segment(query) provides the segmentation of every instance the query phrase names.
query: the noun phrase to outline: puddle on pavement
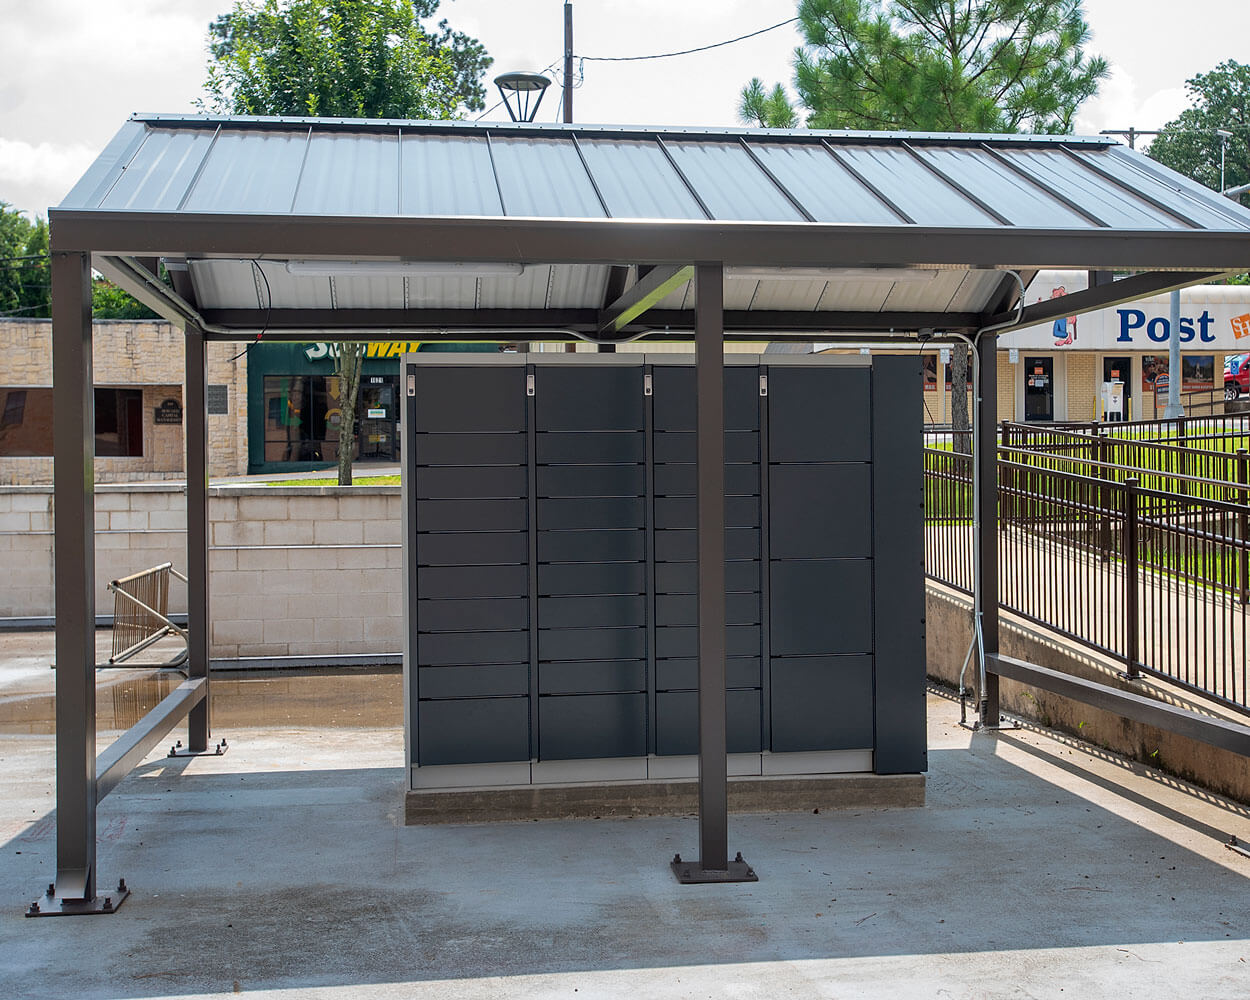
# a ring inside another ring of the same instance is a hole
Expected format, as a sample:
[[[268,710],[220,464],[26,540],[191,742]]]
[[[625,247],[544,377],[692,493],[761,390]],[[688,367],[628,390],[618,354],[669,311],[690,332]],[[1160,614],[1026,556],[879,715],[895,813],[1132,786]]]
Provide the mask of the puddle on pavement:
[[[403,685],[400,667],[364,669],[338,668],[321,670],[234,672],[215,673],[212,678],[212,723],[214,731],[244,728],[312,728],[323,727],[403,729]],[[135,724],[184,679],[179,671],[146,669],[100,671],[97,675],[97,732],[124,731]],[[55,700],[51,691],[0,698],[0,733],[50,734],[55,731]]]

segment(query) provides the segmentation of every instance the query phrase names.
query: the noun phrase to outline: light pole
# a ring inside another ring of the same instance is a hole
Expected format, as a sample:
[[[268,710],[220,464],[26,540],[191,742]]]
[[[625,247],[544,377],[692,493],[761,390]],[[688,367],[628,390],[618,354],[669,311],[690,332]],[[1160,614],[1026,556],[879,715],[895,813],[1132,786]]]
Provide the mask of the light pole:
[[[1226,153],[1228,141],[1232,136],[1231,132],[1221,129],[1216,129],[1217,134],[1221,139],[1220,181],[1219,189],[1222,194],[1225,188],[1225,167]]]

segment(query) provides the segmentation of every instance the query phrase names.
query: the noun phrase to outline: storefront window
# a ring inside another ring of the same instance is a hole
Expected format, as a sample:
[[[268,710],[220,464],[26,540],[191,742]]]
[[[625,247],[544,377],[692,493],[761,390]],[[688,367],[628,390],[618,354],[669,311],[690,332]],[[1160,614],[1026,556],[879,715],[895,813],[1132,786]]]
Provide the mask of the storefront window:
[[[51,457],[53,453],[53,390],[49,388],[14,388],[0,387],[0,457]],[[142,389],[96,388],[94,392],[95,424],[95,454],[100,457],[143,457],[143,426]]]
[[[335,376],[304,375],[300,376],[265,376],[264,382],[265,442],[265,462],[319,461],[336,463],[338,452],[338,428],[341,417],[339,402],[339,379]]]

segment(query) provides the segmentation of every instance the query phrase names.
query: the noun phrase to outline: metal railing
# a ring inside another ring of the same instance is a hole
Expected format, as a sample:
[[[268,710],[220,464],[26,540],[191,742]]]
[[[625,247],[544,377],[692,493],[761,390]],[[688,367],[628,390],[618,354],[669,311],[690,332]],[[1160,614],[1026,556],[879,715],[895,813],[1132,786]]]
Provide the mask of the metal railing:
[[[1161,476],[1089,458],[1062,435],[1056,440],[1068,452],[1005,448],[999,451],[999,601],[1004,609],[1123,662],[1126,676],[1157,675],[1245,712],[1250,710],[1250,484],[1244,457],[1236,481],[1184,477],[1165,482]],[[940,439],[925,447],[926,569],[930,578],[969,594],[972,589],[971,459]]]
[[[188,578],[172,568],[172,563],[166,563],[110,582],[107,589],[115,595],[114,622],[112,632],[112,653],[108,664],[120,663],[168,635],[178,635],[186,645],[188,632],[169,619],[169,588],[171,575],[186,583]],[[169,666],[179,665],[187,659],[187,648],[179,655]]]

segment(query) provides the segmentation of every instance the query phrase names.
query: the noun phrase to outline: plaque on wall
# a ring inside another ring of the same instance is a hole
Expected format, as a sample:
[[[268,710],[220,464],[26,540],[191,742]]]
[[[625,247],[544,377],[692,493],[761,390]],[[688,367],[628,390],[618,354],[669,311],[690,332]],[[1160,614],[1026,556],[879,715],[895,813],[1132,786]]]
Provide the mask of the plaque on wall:
[[[154,410],[154,422],[158,424],[182,424],[182,405],[175,399],[166,399]]]
[[[212,415],[228,415],[228,386],[224,384],[209,384],[206,388],[206,394],[207,414]]]

